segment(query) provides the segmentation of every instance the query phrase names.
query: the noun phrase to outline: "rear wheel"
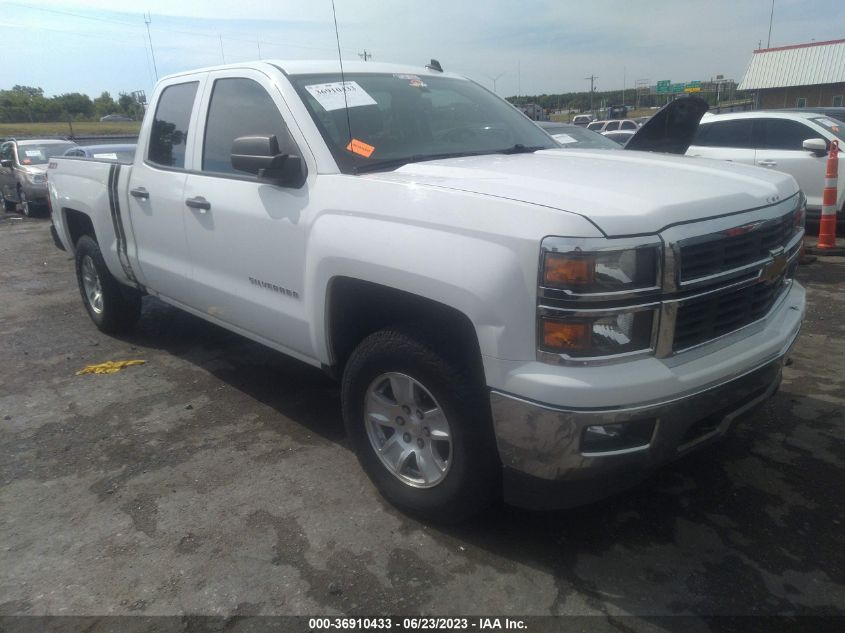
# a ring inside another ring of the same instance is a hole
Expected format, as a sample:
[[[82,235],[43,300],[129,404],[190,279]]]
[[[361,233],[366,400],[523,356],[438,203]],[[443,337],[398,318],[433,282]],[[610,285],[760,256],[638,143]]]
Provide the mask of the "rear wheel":
[[[141,312],[141,296],[138,291],[124,286],[117,281],[107,269],[97,242],[89,236],[85,235],[77,243],[75,256],[77,280],[85,307],[98,329],[106,333],[116,333],[130,330],[137,322]]]
[[[385,329],[369,336],[355,349],[348,362],[343,376],[342,399],[346,429],[362,467],[385,498],[403,511],[437,522],[454,522],[462,520],[480,511],[495,499],[501,474],[491,428],[485,389],[470,378],[461,359],[452,355],[448,345],[418,328]]]

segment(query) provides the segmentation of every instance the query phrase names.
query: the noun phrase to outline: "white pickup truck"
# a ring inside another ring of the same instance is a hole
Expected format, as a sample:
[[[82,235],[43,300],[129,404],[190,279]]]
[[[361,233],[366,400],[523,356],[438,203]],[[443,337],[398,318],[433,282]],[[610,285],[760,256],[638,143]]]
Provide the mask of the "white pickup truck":
[[[639,482],[650,470],[724,434],[734,419],[769,398],[779,386],[782,364],[801,327],[806,294],[792,279],[804,230],[804,198],[792,177],[747,166],[639,151],[564,149],[513,107],[470,80],[439,69],[357,63],[266,61],[186,72],[160,80],[141,130],[133,165],[54,157],[47,172],[56,243],[74,255],[83,302],[95,324],[106,333],[131,327],[140,316],[142,294],[150,295],[340,377],[343,415],[350,440],[366,472],[385,497],[403,510],[434,520],[458,520],[500,498],[529,508],[565,507],[587,502]]]

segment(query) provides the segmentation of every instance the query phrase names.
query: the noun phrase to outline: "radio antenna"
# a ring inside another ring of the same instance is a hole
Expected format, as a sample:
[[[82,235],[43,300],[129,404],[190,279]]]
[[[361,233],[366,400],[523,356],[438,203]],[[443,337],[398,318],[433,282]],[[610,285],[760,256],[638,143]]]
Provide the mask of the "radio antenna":
[[[345,77],[343,67],[338,28],[336,15],[335,2],[332,0],[332,7],[338,54],[339,62],[340,66],[341,78],[347,122],[350,145],[353,139],[352,135],[347,96]]]

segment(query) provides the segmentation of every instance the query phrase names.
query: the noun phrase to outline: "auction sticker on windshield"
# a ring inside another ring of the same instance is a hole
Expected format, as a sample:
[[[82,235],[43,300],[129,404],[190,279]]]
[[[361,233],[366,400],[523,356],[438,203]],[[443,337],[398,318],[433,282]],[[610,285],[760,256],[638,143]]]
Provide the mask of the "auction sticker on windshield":
[[[563,144],[577,143],[577,140],[571,136],[567,134],[554,134],[553,137],[554,139]]]
[[[305,88],[327,112],[340,109],[346,107],[356,107],[370,105],[376,105],[376,101],[354,81],[307,85]]]

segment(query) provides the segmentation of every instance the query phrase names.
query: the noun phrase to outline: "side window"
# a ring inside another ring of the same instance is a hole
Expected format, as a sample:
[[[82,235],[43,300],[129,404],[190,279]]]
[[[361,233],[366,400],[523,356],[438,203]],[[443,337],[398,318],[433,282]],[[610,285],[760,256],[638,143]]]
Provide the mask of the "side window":
[[[701,145],[713,147],[748,148],[752,148],[752,135],[753,121],[749,119],[739,119],[737,120],[721,121],[707,124],[708,129],[706,133],[706,137],[704,143],[695,143]]]
[[[638,129],[637,128],[636,124],[632,121],[623,121],[622,125],[622,129],[634,130]]]
[[[198,81],[170,86],[164,89],[159,99],[152,125],[148,151],[148,160],[156,164],[169,167],[184,168],[188,128],[194,101],[198,86]]]
[[[763,119],[761,139],[758,145],[758,149],[772,149],[801,151],[803,140],[811,138],[816,138],[821,135],[800,122],[783,119]]]
[[[616,121],[608,123],[604,131],[614,131],[619,129],[619,122]]]
[[[709,131],[711,127],[711,124],[699,124],[698,128],[691,144],[691,145],[696,146],[707,146],[708,144]]]
[[[279,110],[266,90],[259,84],[251,79],[239,78],[227,78],[215,80],[208,112],[202,158],[202,171],[221,173],[243,173],[235,170],[231,164],[231,152],[233,141],[240,136],[276,135],[281,153],[292,154],[300,154],[290,135]]]
[[[13,158],[12,147],[12,143],[4,143],[0,148],[0,159],[5,160],[10,160]]]

